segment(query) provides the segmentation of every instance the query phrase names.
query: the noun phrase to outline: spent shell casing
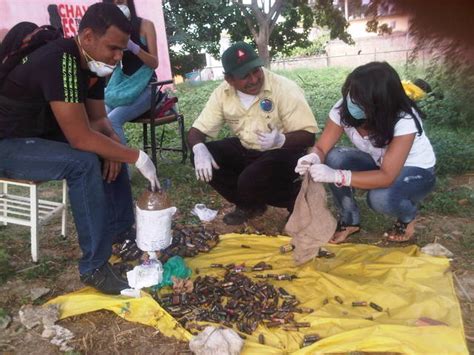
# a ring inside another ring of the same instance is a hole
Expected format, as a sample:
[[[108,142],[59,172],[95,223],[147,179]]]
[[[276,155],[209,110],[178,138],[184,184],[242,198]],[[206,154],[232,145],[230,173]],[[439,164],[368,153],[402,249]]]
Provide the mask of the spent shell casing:
[[[266,322],[263,324],[269,328],[272,328],[281,326],[282,323],[278,321],[268,321],[270,322]]]
[[[294,326],[299,327],[309,327],[311,326],[310,322],[297,322],[293,324]]]
[[[292,325],[284,325],[283,328],[283,330],[288,331],[297,331],[300,329],[296,326]]]
[[[319,334],[306,334],[308,335],[304,335],[303,341],[314,342],[320,340],[320,338]]]
[[[353,302],[352,303],[352,307],[362,307],[367,306],[367,302],[365,301],[355,301]]]
[[[212,268],[223,268],[223,264],[215,263],[214,263],[209,266]]]
[[[251,247],[249,245],[241,244],[241,248],[245,248],[250,249]]]
[[[377,304],[372,302],[370,302],[369,306],[374,309],[380,312],[384,311],[383,310],[383,308]]]
[[[261,333],[260,335],[259,333],[258,340],[260,344],[265,344],[265,339],[264,334]]]
[[[294,245],[290,244],[286,244],[281,246],[280,247],[280,253],[283,254],[289,252],[290,252],[295,249]]]
[[[302,313],[310,313],[314,312],[314,309],[313,308],[305,307],[299,307],[298,310]]]
[[[323,305],[325,305],[329,303],[329,302],[328,298],[325,298],[322,302]]]
[[[334,297],[334,298],[339,304],[343,304],[343,301],[341,297],[337,296]]]
[[[303,341],[301,348],[302,347],[306,347],[315,343],[317,341]]]

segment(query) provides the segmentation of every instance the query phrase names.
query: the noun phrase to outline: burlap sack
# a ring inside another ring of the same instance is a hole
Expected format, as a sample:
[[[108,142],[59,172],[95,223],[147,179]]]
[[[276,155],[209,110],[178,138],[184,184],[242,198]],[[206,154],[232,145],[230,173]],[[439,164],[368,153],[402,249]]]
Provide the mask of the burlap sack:
[[[292,237],[292,243],[295,247],[293,254],[294,261],[298,265],[305,263],[317,255],[320,246],[328,242],[333,235],[336,229],[337,222],[327,207],[326,193],[323,184],[313,182],[308,174],[306,174],[295,203],[294,209],[285,227],[285,232]]]

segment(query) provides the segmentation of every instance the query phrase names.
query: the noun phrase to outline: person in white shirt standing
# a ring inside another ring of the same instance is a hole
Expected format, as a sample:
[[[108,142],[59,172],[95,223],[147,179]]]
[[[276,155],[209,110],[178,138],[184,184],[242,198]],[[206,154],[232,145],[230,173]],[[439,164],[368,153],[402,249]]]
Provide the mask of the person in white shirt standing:
[[[415,218],[418,210],[417,204],[433,190],[436,180],[434,170],[436,159],[432,146],[424,132],[421,120],[422,113],[404,91],[398,73],[387,62],[371,62],[355,69],[347,78],[342,88],[342,97],[331,110],[324,131],[310,153],[299,159],[295,171],[302,175],[308,172],[315,182],[331,183],[330,187],[340,216],[337,229],[330,243],[343,243],[348,236],[360,230],[360,213],[354,197],[354,188],[368,190],[367,199],[368,204],[373,210],[398,218],[393,227],[386,235],[390,241],[401,242],[410,241],[414,234]],[[335,147],[344,131],[355,147]]]

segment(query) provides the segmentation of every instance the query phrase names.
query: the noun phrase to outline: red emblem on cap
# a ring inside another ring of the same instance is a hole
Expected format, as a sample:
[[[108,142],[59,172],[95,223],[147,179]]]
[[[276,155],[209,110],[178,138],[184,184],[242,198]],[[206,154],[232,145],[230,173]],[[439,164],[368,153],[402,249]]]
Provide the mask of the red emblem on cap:
[[[237,54],[237,62],[239,63],[245,60],[246,60],[247,55],[243,50],[239,49],[236,54]]]

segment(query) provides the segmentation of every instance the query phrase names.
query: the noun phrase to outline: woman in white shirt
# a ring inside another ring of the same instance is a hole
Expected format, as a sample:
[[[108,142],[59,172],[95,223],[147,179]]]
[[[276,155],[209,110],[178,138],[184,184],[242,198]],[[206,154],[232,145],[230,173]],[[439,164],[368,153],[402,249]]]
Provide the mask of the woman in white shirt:
[[[434,188],[435,182],[434,168],[436,160],[432,147],[423,130],[420,117],[421,113],[414,102],[408,98],[404,91],[398,74],[387,62],[372,62],[355,69],[347,78],[342,88],[342,97],[331,110],[323,133],[312,149],[311,153],[299,159],[295,171],[303,175],[308,171],[315,182],[329,183],[340,215],[337,229],[330,243],[341,243],[350,235],[360,230],[360,213],[354,197],[353,187],[368,190],[367,199],[369,205],[373,210],[398,218],[393,228],[388,232],[388,240],[402,242],[410,240],[413,236],[418,203]],[[356,148],[342,147],[334,147],[344,131]]]

